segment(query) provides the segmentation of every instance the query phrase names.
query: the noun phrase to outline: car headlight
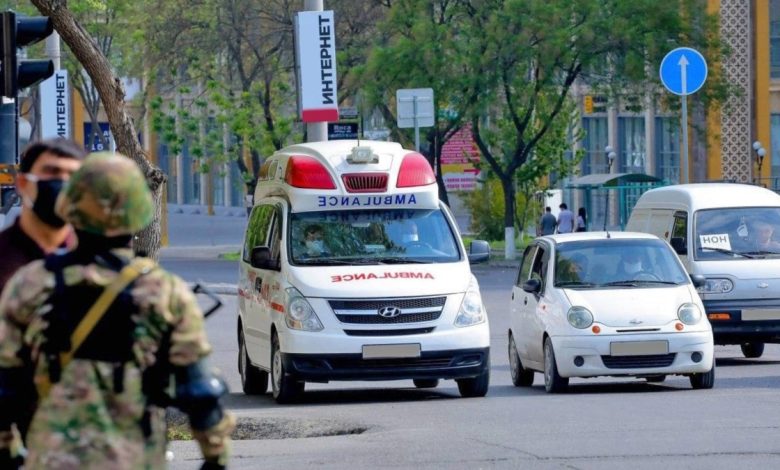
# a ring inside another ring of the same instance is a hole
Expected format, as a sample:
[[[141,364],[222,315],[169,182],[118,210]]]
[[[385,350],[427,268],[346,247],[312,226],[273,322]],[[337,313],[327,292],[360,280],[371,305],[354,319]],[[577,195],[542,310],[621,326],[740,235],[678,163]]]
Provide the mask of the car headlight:
[[[593,321],[593,315],[587,308],[579,306],[575,306],[570,308],[567,314],[567,318],[569,323],[574,327],[580,329],[587,328],[592,325]]]
[[[287,289],[287,308],[285,314],[285,320],[288,327],[292,329],[307,331],[321,331],[323,327],[315,312],[304,296],[296,289],[291,287]]]
[[[707,278],[704,285],[697,288],[697,292],[707,294],[712,294],[727,293],[733,290],[734,286],[733,282],[729,279],[725,278]]]
[[[455,320],[454,325],[458,327],[462,327],[474,325],[482,323],[486,320],[486,315],[484,311],[478,284],[472,276],[472,280],[466,292]]]
[[[692,325],[697,324],[701,320],[702,316],[702,312],[696,304],[691,303],[687,303],[680,306],[677,313],[679,320],[685,324]]]

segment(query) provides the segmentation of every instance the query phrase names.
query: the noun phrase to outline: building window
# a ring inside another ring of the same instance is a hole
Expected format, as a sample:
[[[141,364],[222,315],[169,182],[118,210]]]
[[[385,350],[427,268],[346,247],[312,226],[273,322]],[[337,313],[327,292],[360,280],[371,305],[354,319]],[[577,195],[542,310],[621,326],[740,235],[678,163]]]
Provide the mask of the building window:
[[[584,134],[583,143],[584,157],[582,161],[582,175],[597,173],[606,173],[608,168],[606,161],[605,147],[608,145],[608,130],[606,117],[587,117],[583,119],[583,128]]]
[[[634,173],[644,173],[644,169],[646,152],[645,127],[643,117],[624,117],[618,119],[619,135],[619,162],[618,171]]]
[[[771,78],[780,78],[780,0],[771,0],[769,9],[770,19],[770,56]]]
[[[656,117],[656,175],[672,184],[677,184],[680,180],[680,135],[679,120],[669,117]]]

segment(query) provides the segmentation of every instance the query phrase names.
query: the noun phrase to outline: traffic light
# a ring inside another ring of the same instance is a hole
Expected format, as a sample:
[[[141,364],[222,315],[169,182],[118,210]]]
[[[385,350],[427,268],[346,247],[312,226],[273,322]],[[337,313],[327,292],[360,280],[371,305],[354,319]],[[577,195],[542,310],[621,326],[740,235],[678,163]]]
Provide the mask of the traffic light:
[[[32,86],[51,76],[54,72],[53,62],[49,60],[17,60],[17,49],[39,42],[48,36],[53,32],[53,26],[49,17],[33,17],[19,16],[13,11],[2,12],[2,21],[0,25],[0,44],[2,51],[0,67],[0,95],[15,99],[19,90]]]

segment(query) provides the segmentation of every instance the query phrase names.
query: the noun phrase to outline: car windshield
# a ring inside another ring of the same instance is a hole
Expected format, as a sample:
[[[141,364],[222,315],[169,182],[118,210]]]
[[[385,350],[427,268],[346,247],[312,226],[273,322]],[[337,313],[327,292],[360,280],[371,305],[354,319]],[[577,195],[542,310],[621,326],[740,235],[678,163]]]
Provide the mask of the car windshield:
[[[441,210],[418,210],[386,209],[380,210],[340,211],[294,213],[290,215],[289,251],[292,262],[299,265],[386,264],[458,262],[461,258],[454,232]]]
[[[739,208],[724,208],[701,210],[695,213],[694,238],[695,258],[702,260],[742,260],[756,258],[780,257],[780,207],[741,207]]]
[[[681,285],[690,281],[670,247],[659,239],[607,239],[572,241],[559,244],[556,251],[554,281],[556,287],[584,289],[611,287],[657,287],[667,285]]]

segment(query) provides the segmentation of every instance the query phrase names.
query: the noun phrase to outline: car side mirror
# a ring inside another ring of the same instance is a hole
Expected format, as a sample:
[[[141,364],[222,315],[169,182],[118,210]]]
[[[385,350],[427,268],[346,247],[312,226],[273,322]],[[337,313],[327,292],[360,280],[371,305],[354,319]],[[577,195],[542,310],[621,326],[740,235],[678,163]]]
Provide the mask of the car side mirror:
[[[488,242],[483,240],[473,240],[470,245],[468,256],[470,263],[480,263],[488,261],[490,257],[490,247]]]
[[[670,240],[670,244],[676,253],[680,255],[687,255],[687,247],[685,243],[685,239],[682,237],[672,237]]]
[[[691,274],[690,276],[693,286],[697,288],[700,287],[704,286],[706,283],[706,277],[702,275],[698,274]]]
[[[260,269],[265,269],[278,270],[278,263],[271,258],[271,253],[269,247],[264,246],[253,247],[251,254],[250,263],[252,267]]]
[[[537,279],[530,279],[523,283],[522,288],[525,292],[536,294],[540,292],[541,288],[541,282]]]

